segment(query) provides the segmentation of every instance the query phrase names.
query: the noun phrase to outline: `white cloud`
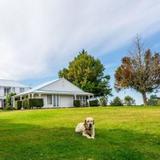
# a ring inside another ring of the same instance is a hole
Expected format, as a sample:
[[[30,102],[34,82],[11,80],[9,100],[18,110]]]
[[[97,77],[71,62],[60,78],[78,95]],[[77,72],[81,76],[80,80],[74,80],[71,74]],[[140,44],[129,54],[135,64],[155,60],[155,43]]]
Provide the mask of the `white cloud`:
[[[159,31],[160,25],[160,5],[159,0],[136,0],[132,1],[124,0],[119,1],[115,0],[83,0],[79,1],[71,0],[17,0],[9,1],[11,0],[0,0],[0,60],[0,77],[3,78],[24,79],[35,78],[43,76],[52,75],[50,74],[56,75],[58,70],[62,67],[79,51],[83,48],[90,50],[98,49],[98,53],[94,53],[97,57],[99,53],[105,53],[117,49],[130,41],[134,37],[136,33],[140,33],[146,37],[151,35]]]

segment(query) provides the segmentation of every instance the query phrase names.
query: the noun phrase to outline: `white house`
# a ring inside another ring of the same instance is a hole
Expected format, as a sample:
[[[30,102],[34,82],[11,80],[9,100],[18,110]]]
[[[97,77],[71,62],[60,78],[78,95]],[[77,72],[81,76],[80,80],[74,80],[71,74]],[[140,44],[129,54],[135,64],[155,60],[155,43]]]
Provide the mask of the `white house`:
[[[10,80],[0,79],[0,108],[3,108],[4,106],[4,102],[6,98],[6,96],[10,93],[14,93],[18,94],[22,92],[26,91],[30,89],[29,87],[22,84],[16,81],[12,80]]]
[[[27,96],[29,98],[42,98],[43,100],[44,106],[43,106],[44,108],[59,107],[73,107],[74,98],[75,99],[77,99],[81,101],[81,104],[86,105],[87,99],[93,96],[93,94],[91,93],[85,92],[67,80],[63,78],[60,78],[60,79],[52,81],[46,83],[31,89],[27,91],[14,96],[15,99],[19,99],[21,100],[25,97]],[[15,100],[14,101],[15,103]]]

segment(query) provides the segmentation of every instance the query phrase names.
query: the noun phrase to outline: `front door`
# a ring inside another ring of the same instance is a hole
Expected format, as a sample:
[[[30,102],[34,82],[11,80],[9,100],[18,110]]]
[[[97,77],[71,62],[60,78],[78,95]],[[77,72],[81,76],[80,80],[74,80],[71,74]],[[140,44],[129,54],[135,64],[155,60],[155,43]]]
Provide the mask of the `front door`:
[[[52,96],[53,102],[53,107],[59,107],[60,96],[58,95],[54,95]]]
[[[53,107],[52,96],[53,95],[47,95],[47,107]]]

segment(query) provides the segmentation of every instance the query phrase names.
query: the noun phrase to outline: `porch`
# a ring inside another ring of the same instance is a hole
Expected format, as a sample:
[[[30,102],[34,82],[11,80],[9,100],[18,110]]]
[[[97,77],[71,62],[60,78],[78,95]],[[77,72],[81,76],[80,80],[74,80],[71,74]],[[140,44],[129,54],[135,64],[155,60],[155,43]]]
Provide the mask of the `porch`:
[[[25,99],[31,99],[38,98],[43,99],[44,108],[62,107],[73,107],[74,105],[74,100],[80,100],[81,106],[87,106],[87,100],[91,98],[92,97],[94,96],[88,95],[78,95],[74,94],[76,95],[66,94],[49,94],[45,93],[47,94],[42,93],[44,94],[38,93],[27,93],[29,94],[25,94],[18,96],[14,96],[13,99],[13,105],[15,108],[15,102],[19,100],[22,101]]]

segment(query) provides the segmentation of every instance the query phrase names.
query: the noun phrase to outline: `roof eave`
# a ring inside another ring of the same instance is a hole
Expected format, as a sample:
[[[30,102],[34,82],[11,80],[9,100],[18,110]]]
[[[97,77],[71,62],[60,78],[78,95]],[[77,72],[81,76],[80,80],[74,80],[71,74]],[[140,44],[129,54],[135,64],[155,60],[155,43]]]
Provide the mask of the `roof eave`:
[[[38,91],[30,91],[21,93],[14,96],[15,97],[17,97],[29,94],[35,94],[33,93],[37,94],[35,93],[39,94],[37,93],[42,94],[53,94],[68,95],[80,95],[93,96],[94,94],[87,92],[62,92],[64,91],[60,92],[52,91],[53,92],[41,91],[36,90]]]

